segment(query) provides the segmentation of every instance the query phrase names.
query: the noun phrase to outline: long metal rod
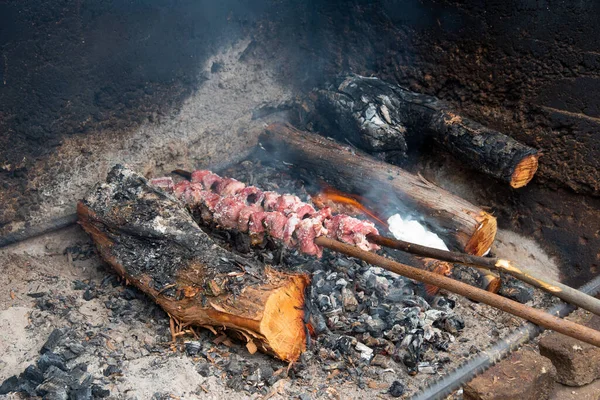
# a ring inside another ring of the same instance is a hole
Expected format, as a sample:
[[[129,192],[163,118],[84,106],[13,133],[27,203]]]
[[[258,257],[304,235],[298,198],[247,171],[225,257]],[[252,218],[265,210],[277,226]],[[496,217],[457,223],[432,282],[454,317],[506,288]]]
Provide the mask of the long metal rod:
[[[322,236],[315,239],[315,244],[365,261],[414,280],[433,285],[468,298],[488,305],[527,320],[548,329],[553,330],[595,346],[600,347],[600,332],[576,323],[558,318],[543,311],[527,306],[492,293],[440,275],[408,266],[367,251]]]
[[[543,278],[533,272],[518,266],[511,261],[499,258],[490,258],[436,249],[400,240],[393,239],[378,235],[369,235],[368,240],[379,245],[404,251],[413,254],[445,261],[480,267],[490,270],[506,273],[527,283],[560,298],[565,301],[600,316],[600,300],[580,291],[556,281],[547,278]]]
[[[501,339],[489,348],[481,352],[476,356],[439,379],[418,393],[412,396],[410,400],[439,400],[444,399],[453,392],[472,379],[489,368],[524,344],[540,335],[545,330],[537,325],[530,323],[526,323],[518,328],[505,338]],[[569,315],[576,307],[566,303],[561,303],[551,308],[547,313],[563,318]],[[592,296],[600,294],[600,275],[578,289]]]

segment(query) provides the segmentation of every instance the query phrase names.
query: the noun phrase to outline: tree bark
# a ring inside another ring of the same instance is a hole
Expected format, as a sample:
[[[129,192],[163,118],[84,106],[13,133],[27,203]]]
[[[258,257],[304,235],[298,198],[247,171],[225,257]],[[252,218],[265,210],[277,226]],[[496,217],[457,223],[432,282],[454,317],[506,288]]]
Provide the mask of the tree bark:
[[[463,162],[473,168],[507,182],[514,188],[525,186],[533,177],[537,170],[539,154],[537,150],[521,143],[501,133],[462,116],[455,112],[450,105],[433,97],[409,91],[376,78],[353,75],[341,79],[341,84],[324,90],[314,91],[316,117],[326,128],[316,128],[334,137],[341,136],[370,153],[390,152],[394,154],[405,155],[408,149],[428,136]]]
[[[353,150],[318,135],[300,131],[288,125],[271,124],[260,138],[261,145],[269,152],[269,159],[278,158],[294,165],[296,169],[303,168],[340,190],[350,193],[358,194],[381,206],[386,197],[393,207],[381,213],[399,212],[408,215],[418,212],[428,226],[445,239],[450,248],[481,256],[490,249],[496,234],[497,223],[494,217],[476,206],[417,176],[411,174],[402,169]]]
[[[286,361],[295,361],[306,347],[306,338],[304,322],[304,291],[309,282],[307,275],[281,272],[233,254],[218,246],[194,221],[192,217],[178,201],[158,189],[152,188],[142,176],[122,166],[117,166],[109,173],[106,183],[99,183],[85,199],[78,203],[79,224],[92,236],[102,257],[124,278],[147,294],[183,326],[196,325],[224,329],[249,342],[248,348],[257,348]]]

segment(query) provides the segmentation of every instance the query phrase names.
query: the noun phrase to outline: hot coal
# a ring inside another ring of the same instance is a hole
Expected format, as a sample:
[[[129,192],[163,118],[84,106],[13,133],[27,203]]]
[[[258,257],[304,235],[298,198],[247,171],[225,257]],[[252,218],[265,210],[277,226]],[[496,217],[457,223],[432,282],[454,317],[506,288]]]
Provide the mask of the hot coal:
[[[54,350],[58,344],[63,334],[62,330],[58,329],[54,329],[51,333],[46,341],[40,350],[40,353],[43,354],[50,352]]]
[[[393,397],[399,397],[403,395],[405,391],[405,387],[402,383],[398,381],[394,381],[387,392]]]

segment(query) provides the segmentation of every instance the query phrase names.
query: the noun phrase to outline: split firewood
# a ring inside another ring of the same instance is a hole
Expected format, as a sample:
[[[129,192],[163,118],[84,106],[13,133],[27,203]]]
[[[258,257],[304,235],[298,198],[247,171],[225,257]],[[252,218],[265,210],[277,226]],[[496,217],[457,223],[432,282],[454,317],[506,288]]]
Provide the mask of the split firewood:
[[[463,162],[473,168],[507,182],[515,189],[527,185],[537,171],[539,154],[537,150],[521,143],[504,134],[484,126],[455,112],[449,104],[434,97],[413,92],[375,78],[352,75],[340,78],[336,84],[326,89],[314,91],[316,113],[314,117],[321,130],[334,137],[338,136],[371,153],[389,152],[402,156],[416,143],[422,142],[425,137],[429,137]]]
[[[310,280],[307,275],[281,272],[254,261],[239,257],[218,246],[198,225],[187,210],[175,199],[161,190],[149,185],[145,178],[123,166],[116,166],[110,172],[105,183],[97,184],[88,196],[78,203],[79,223],[92,237],[101,255],[118,273],[153,299],[171,316],[178,321],[180,329],[193,325],[211,327],[217,330],[223,329],[263,351],[286,361],[295,361],[306,347],[306,332],[304,322],[304,292]]]

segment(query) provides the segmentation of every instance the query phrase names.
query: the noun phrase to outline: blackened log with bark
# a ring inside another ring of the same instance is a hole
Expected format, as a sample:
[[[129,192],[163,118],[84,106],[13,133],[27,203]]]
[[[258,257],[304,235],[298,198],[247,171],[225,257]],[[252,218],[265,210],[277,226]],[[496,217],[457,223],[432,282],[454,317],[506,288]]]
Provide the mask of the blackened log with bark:
[[[420,213],[429,227],[446,239],[451,248],[471,254],[482,255],[489,250],[495,238],[497,227],[496,218],[469,202],[427,181],[400,168],[381,161],[316,134],[300,131],[289,125],[279,124],[270,124],[259,140],[268,153],[264,156],[266,160],[280,159],[292,164],[297,172],[303,169],[344,192],[359,194],[365,197],[375,205],[384,201],[383,196],[388,195],[399,200],[406,209],[415,211]]]
[[[147,294],[183,326],[196,325],[223,329],[248,342],[248,349],[260,349],[285,361],[295,361],[305,349],[306,339],[304,321],[304,291],[309,282],[307,275],[280,272],[253,261],[239,257],[218,246],[196,223],[180,202],[158,189],[149,186],[146,179],[129,169],[118,165],[111,170],[106,181],[95,186],[89,195],[78,203],[79,223],[92,237],[102,257],[124,278]]]
[[[316,90],[313,94],[317,114],[314,119],[324,125],[316,129],[330,136],[347,139],[359,147],[371,153],[388,153],[404,156],[413,143],[419,143],[426,137],[431,137],[437,143],[471,167],[509,183],[514,188],[525,186],[533,177],[537,170],[539,154],[537,150],[521,143],[500,132],[488,128],[455,112],[449,104],[434,97],[413,92],[373,77],[353,75],[340,78],[337,84],[326,89]]]

